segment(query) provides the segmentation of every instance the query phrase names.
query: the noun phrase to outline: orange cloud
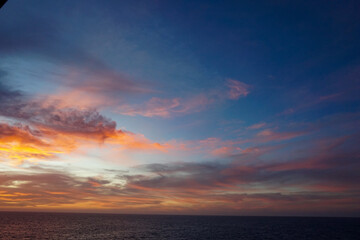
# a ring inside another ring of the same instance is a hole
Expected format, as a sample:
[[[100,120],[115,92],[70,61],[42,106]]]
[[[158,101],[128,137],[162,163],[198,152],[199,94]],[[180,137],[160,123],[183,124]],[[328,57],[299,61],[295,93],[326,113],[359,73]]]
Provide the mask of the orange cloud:
[[[145,136],[139,134],[135,134],[131,132],[125,131],[116,131],[115,135],[108,137],[110,138],[106,140],[107,143],[118,144],[128,149],[152,150],[164,151],[164,152],[171,148],[172,146],[168,143],[162,144],[148,140]]]
[[[24,173],[12,172],[0,175],[0,204],[3,208],[12,209],[27,209],[67,211],[88,211],[134,213],[173,213],[264,214],[287,214],[290,210],[294,214],[328,212],[332,209],[344,213],[356,210],[359,200],[358,189],[359,169],[357,148],[350,152],[341,148],[347,141],[356,143],[358,136],[353,138],[325,139],[312,145],[307,151],[309,155],[302,158],[292,157],[286,162],[282,161],[278,162],[259,160],[259,156],[272,147],[255,147],[246,149],[239,154],[218,162],[181,162],[162,164],[147,164],[134,167],[126,171],[110,170],[106,172],[99,169],[99,175],[91,177],[77,176],[72,174],[48,169],[34,168]],[[219,139],[212,138],[201,141],[206,146],[217,146]]]
[[[46,99],[42,101],[38,100],[28,100],[16,94],[16,101],[9,101],[1,104],[5,105],[0,111],[0,116],[4,116],[4,121],[11,122],[19,122],[14,125],[5,122],[0,124],[0,153],[4,159],[16,160],[16,162],[21,164],[24,160],[30,160],[56,158],[57,154],[69,153],[87,142],[93,142],[117,145],[122,148],[131,149],[166,151],[170,144],[165,145],[151,141],[142,135],[116,129],[116,123],[110,119],[105,117],[94,109],[70,107],[64,107],[60,102]]]
[[[26,159],[43,159],[54,158],[56,154],[67,152],[72,148],[71,142],[67,142],[66,144],[62,145],[58,142],[56,138],[45,137],[41,132],[32,130],[30,127],[21,125],[15,126],[7,125],[9,124],[0,123],[0,156],[4,159],[10,159],[16,163],[20,164]]]
[[[0,155],[5,159],[9,159],[13,161],[17,164],[21,164],[25,160],[44,160],[57,157],[57,155],[71,152],[80,146],[86,145],[87,142],[96,142],[98,143],[116,145],[124,149],[137,150],[152,150],[165,152],[172,147],[168,144],[162,144],[150,141],[142,135],[116,130],[112,132],[102,133],[95,132],[91,133],[73,132],[66,132],[40,126],[35,130],[31,129],[30,127],[14,126],[6,124],[0,124]],[[37,135],[33,134],[36,130]]]

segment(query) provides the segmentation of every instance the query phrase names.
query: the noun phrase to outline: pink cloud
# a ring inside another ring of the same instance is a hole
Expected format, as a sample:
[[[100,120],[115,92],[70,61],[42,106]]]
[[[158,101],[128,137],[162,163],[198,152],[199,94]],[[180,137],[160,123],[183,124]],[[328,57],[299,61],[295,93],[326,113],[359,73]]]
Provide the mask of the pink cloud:
[[[211,154],[215,156],[228,156],[234,154],[240,153],[242,149],[240,147],[230,146],[224,146],[219,148],[218,148],[212,151]]]
[[[321,96],[318,101],[320,102],[323,101],[333,100],[337,98],[343,94],[341,93],[334,93],[336,94],[324,95],[326,96]]]
[[[201,111],[214,100],[207,98],[204,94],[200,94],[190,99],[172,98],[174,99],[165,99],[153,97],[147,102],[143,104],[136,104],[132,105],[128,104],[125,104],[119,107],[118,111],[122,114],[132,116],[138,115],[148,117],[169,117],[175,114],[181,114]]]
[[[313,142],[313,149],[306,150],[310,153],[310,156],[304,159],[275,164],[267,169],[274,171],[282,171],[312,169],[326,169],[335,168],[341,165],[346,165],[345,159],[351,158],[353,154],[351,153],[346,153],[339,151],[339,147],[345,143],[350,137],[345,136],[339,138],[318,140]],[[338,162],[337,159],[342,159],[342,163]]]
[[[243,96],[245,97],[246,96],[250,93],[249,89],[250,87],[249,85],[239,81],[232,79],[228,79],[227,82],[227,86],[229,89],[228,94],[228,98],[234,100],[236,100]]]
[[[248,127],[247,128],[247,129],[251,129],[251,130],[255,129],[259,129],[265,126],[267,124],[265,123],[256,123],[258,124],[254,124]]]
[[[195,153],[203,153],[210,156],[221,157],[242,153],[243,149],[239,146],[248,140],[223,140],[219,138],[210,137],[205,139],[180,142],[171,142],[171,144],[175,150],[178,150]]]
[[[224,94],[223,90],[217,90],[217,89],[203,93],[197,94],[189,98],[163,98],[153,97],[145,103],[139,104],[124,104],[119,107],[118,110],[121,114],[132,116],[157,117],[162,117],[164,118],[174,116],[172,115],[184,114],[202,111],[208,106],[216,102],[220,102],[226,99],[230,99],[235,100],[243,96],[247,96],[249,93],[249,85],[239,81],[228,78],[226,86],[229,88],[227,94]]]
[[[134,105],[125,104],[120,107],[119,109],[120,113],[125,115],[134,116],[138,115],[148,117],[156,117],[154,116],[162,117],[169,117],[172,111],[180,106],[180,99],[176,98],[171,99],[151,98],[148,102],[144,104]]]
[[[276,132],[271,129],[265,129],[257,134],[257,138],[258,137],[260,141],[279,141],[291,139],[306,134],[306,132],[300,132],[296,131],[290,132]]]

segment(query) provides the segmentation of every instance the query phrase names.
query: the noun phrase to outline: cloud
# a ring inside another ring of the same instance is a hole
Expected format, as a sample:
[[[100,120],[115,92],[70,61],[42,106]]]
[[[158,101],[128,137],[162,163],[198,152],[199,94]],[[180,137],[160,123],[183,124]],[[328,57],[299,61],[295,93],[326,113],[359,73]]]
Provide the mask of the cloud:
[[[265,213],[271,215],[291,214],[300,215],[305,213],[316,215],[337,214],[343,216],[358,216],[359,212],[357,207],[360,200],[359,190],[359,150],[350,143],[359,141],[358,136],[354,135],[348,138],[327,140],[326,138],[303,151],[309,153],[301,158],[296,157],[293,153],[287,155],[286,161],[282,160],[275,161],[262,161],[263,156],[258,153],[266,151],[259,146],[257,151],[249,151],[245,153],[240,153],[222,161],[192,162],[178,162],[167,164],[158,163],[139,165],[126,171],[104,171],[96,176],[81,177],[57,170],[45,169],[34,167],[31,171],[4,173],[0,174],[0,205],[9,208],[19,207],[37,209],[50,209],[54,206],[58,209],[82,209],[96,211],[102,211],[111,210],[115,212],[172,213],[178,212],[195,214],[216,213],[216,209],[222,209],[217,213],[230,214],[240,214],[261,215]],[[314,164],[310,168],[307,163]],[[304,165],[296,164],[303,161]]]
[[[162,117],[166,118],[175,115],[183,114],[187,114],[197,112],[204,110],[210,105],[219,102],[223,101],[226,99],[236,100],[242,96],[246,97],[249,93],[249,85],[235,80],[229,79],[226,84],[229,89],[226,95],[222,89],[218,89],[210,91],[206,93],[198,94],[187,99],[181,98],[169,98],[171,99],[154,97],[144,103],[140,104],[122,104],[117,110],[122,114],[132,116],[136,116],[138,115],[146,117]]]
[[[261,142],[276,141],[280,141],[292,139],[306,134],[308,132],[304,131],[300,131],[282,132],[275,132],[274,130],[270,129],[266,129],[257,133],[257,140]]]
[[[251,130],[258,129],[262,128],[267,125],[266,124],[266,123],[256,123],[258,124],[254,124],[246,128]]]
[[[308,149],[301,150],[307,154],[301,158],[292,153],[287,154],[286,160],[270,161],[264,161],[260,159],[264,157],[258,152],[265,153],[260,149],[257,151],[249,151],[240,153],[231,157],[231,161],[196,163],[184,162],[169,164],[158,164],[142,165],[138,168],[156,174],[131,179],[132,185],[155,189],[165,189],[181,191],[192,191],[206,189],[213,191],[217,190],[234,192],[235,191],[252,191],[254,186],[257,191],[280,191],[289,187],[302,191],[311,189],[311,185],[323,185],[334,186],[334,190],[338,186],[347,186],[348,193],[359,190],[357,184],[360,179],[357,173],[360,167],[359,150],[350,145],[353,142],[360,142],[356,135],[349,138],[325,140],[320,144],[312,143]],[[274,148],[269,151],[273,153]],[[323,192],[327,192],[326,187]]]
[[[214,100],[208,98],[204,95],[199,95],[192,98],[184,100],[180,98],[166,99],[156,98],[154,97],[144,104],[134,105],[125,104],[119,107],[118,110],[121,114],[132,116],[138,115],[148,117],[169,117],[175,114],[183,114],[201,111]]]
[[[197,140],[192,140],[177,142],[179,141],[171,141],[174,150],[179,150],[182,152],[201,153],[206,155],[209,157],[226,157],[230,155],[237,154],[244,150],[239,146],[243,143],[248,142],[248,140],[225,140],[218,138],[211,137],[213,138],[209,138]]]
[[[54,143],[54,141],[44,137],[40,132],[32,129],[28,126],[24,126],[20,125],[14,126],[2,123],[0,123],[0,158],[5,159],[9,159],[13,160],[17,164],[21,164],[24,159],[44,159],[55,158],[55,155],[64,151],[63,147],[61,147]],[[68,149],[72,148],[70,142],[66,147]]]
[[[241,97],[245,97],[250,93],[249,89],[250,87],[249,85],[244,83],[237,80],[232,79],[228,79],[226,84],[229,89],[228,94],[228,98],[232,100],[236,100],[240,98]]]
[[[240,203],[242,208],[248,209],[252,214],[256,213],[270,212],[275,208],[277,213],[291,211],[297,205],[301,210],[291,212],[297,214],[305,211],[309,213],[318,211],[325,213],[329,211],[329,207],[339,212],[350,212],[359,201],[360,195],[355,193],[359,190],[357,185],[358,177],[355,176],[360,166],[357,159],[351,160],[351,156],[358,155],[358,153],[344,154],[339,148],[338,153],[328,151],[327,157],[321,159],[327,165],[327,169],[304,168],[300,165],[296,168],[282,168],[275,169],[273,164],[255,160],[257,153],[251,154],[252,161],[244,162],[242,158],[247,156],[242,153],[231,162],[215,163],[216,162],[196,163],[152,164],[137,167],[149,174],[140,176],[128,177],[128,188],[144,192],[175,196],[183,202],[190,203],[189,209],[198,208],[205,205],[207,210],[214,207],[213,203],[216,202],[222,206],[227,206],[237,212]],[[285,166],[289,163],[278,163],[278,166]],[[328,150],[332,147],[327,144],[327,148],[318,151]],[[301,159],[304,163],[312,157]],[[349,203],[346,207],[342,204],[345,202]],[[286,189],[292,189],[291,193],[286,191]],[[289,162],[293,161],[290,154]],[[342,158],[343,162],[335,161]],[[318,186],[315,190],[312,186]],[[183,208],[186,208],[184,203]]]
[[[127,149],[135,149],[165,151],[170,146],[151,141],[142,135],[120,130],[116,128],[116,123],[110,119],[104,116],[94,109],[81,109],[70,107],[63,108],[61,103],[52,100],[31,98],[18,91],[14,91],[3,84],[0,87],[0,115],[4,121],[1,125],[1,143],[0,148],[2,153],[6,153],[10,159],[31,159],[35,158],[42,159],[54,157],[55,154],[69,152],[75,149],[80,144],[84,144],[84,141],[112,144]]]
[[[19,172],[8,174],[2,173],[0,177],[0,201],[2,208],[11,209],[21,208],[25,209],[29,208],[34,209],[55,209],[59,210],[73,209],[75,205],[78,211],[84,209],[88,211],[91,209],[99,210],[110,209],[108,210],[121,209],[126,211],[133,210],[138,211],[160,205],[162,201],[155,196],[145,196],[141,193],[134,191],[124,189],[122,184],[97,177],[80,177],[69,173],[51,170],[47,172],[42,170],[35,173],[30,173]]]
[[[180,104],[180,99],[177,98],[171,99],[152,98],[144,105],[133,106],[129,105],[122,105],[119,109],[120,113],[125,115],[134,116],[138,115],[148,117],[155,117],[153,116],[162,117],[169,117],[172,112],[179,108]]]
[[[235,154],[240,152],[243,150],[240,147],[226,146],[222,147],[216,149],[211,152],[213,155],[218,156],[227,156]]]
[[[109,100],[116,98],[120,93],[124,94],[149,92],[148,87],[143,83],[136,83],[126,75],[117,71],[111,67],[102,59],[90,53],[90,51],[82,46],[73,42],[70,43],[63,35],[61,26],[56,22],[51,19],[43,19],[35,15],[30,15],[28,11],[18,13],[22,16],[21,18],[10,16],[4,17],[0,22],[0,35],[3,36],[0,40],[0,51],[6,57],[11,57],[15,60],[19,58],[30,61],[37,60],[56,65],[55,73],[50,77],[40,76],[41,78],[61,86],[67,90],[90,94],[99,98],[105,98]],[[77,100],[82,100],[74,95]],[[24,11],[20,7],[18,11]]]
[[[15,99],[20,96],[21,96],[21,93],[12,89],[4,83],[6,81],[2,80],[6,77],[7,73],[8,72],[2,71],[0,68],[0,103],[11,101]]]
[[[28,124],[32,124],[38,128],[49,129],[63,133],[74,134],[80,135],[85,134],[105,138],[116,130],[116,123],[98,113],[95,109],[86,109],[82,110],[74,108],[61,108],[57,101],[48,101],[45,99],[32,99],[19,92],[14,91],[4,87],[0,93],[0,99],[4,99],[0,103],[0,116],[1,116],[27,122]]]

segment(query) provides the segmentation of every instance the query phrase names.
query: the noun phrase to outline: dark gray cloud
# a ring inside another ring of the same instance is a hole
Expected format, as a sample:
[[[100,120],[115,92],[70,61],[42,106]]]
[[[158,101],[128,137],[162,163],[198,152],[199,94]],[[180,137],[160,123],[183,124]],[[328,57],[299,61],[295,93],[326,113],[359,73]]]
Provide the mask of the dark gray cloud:
[[[45,127],[52,130],[60,132],[98,136],[102,138],[115,134],[116,130],[116,123],[100,114],[94,109],[89,109],[81,110],[74,108],[61,108],[58,106],[56,101],[49,102],[33,99],[23,94],[22,92],[14,90],[5,84],[0,80],[0,116],[6,117],[37,126]]]
[[[138,188],[133,184],[138,184],[137,179],[144,177],[134,175],[132,181],[124,185],[113,182],[116,179],[88,177],[81,177],[61,171],[37,168],[32,168],[33,173],[12,173],[0,172],[0,191],[5,195],[0,199],[1,207],[33,207],[49,204],[55,205],[64,204],[74,204],[85,203],[89,201],[95,201],[97,206],[111,206],[112,211],[123,211],[130,206],[138,206],[142,212],[148,207],[154,211],[161,211],[161,207],[170,198],[186,200],[202,202],[210,200],[217,203],[224,203],[221,209],[216,210],[213,205],[192,209],[192,213],[215,213],[220,210],[227,214],[293,214],[297,215],[308,214],[331,214],[353,216],[359,216],[360,211],[357,206],[360,200],[360,190],[335,192],[313,191],[302,191],[282,193],[276,190],[259,193],[248,192],[243,188],[239,193],[222,191],[213,187],[202,192],[195,183],[183,186],[172,185],[173,191],[159,191],[154,188],[160,185],[144,188]],[[233,208],[237,206],[242,206],[242,208]]]
[[[157,164],[140,165],[136,168],[147,173],[147,174],[135,176],[128,176],[127,180],[132,184],[146,188],[171,189],[182,191],[197,189],[225,189],[230,188],[251,189],[251,186],[261,186],[261,189],[279,189],[292,187],[297,188],[316,186],[319,191],[327,191],[332,189],[342,188],[346,191],[360,190],[357,183],[360,182],[360,150],[352,143],[360,141],[359,135],[357,134],[344,138],[332,140],[327,139],[322,142],[323,147],[319,147],[315,140],[312,148],[305,149],[309,152],[306,156],[299,158],[295,158],[289,154],[287,160],[265,162],[258,159],[256,155],[252,155],[253,160],[244,162],[242,154],[232,157],[232,161],[228,162],[187,163]]]
[[[7,72],[1,69],[0,70],[0,104],[4,104],[4,102],[10,102],[15,100],[22,95],[20,91],[18,91],[14,90],[5,83],[6,82],[5,79],[7,75]]]

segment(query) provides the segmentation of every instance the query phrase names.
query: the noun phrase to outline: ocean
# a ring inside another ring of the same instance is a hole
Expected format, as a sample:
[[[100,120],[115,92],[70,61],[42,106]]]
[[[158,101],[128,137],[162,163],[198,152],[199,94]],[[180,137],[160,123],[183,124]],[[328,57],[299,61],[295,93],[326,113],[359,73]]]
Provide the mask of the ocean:
[[[126,239],[155,239],[159,240],[166,239],[230,239],[253,240],[278,240],[282,239],[291,240],[313,239],[326,240],[335,239],[354,240],[360,238],[360,218],[333,218],[311,217],[242,217],[220,216],[180,216],[158,215],[136,215],[102,214],[56,213],[34,213],[0,212],[0,239]]]

